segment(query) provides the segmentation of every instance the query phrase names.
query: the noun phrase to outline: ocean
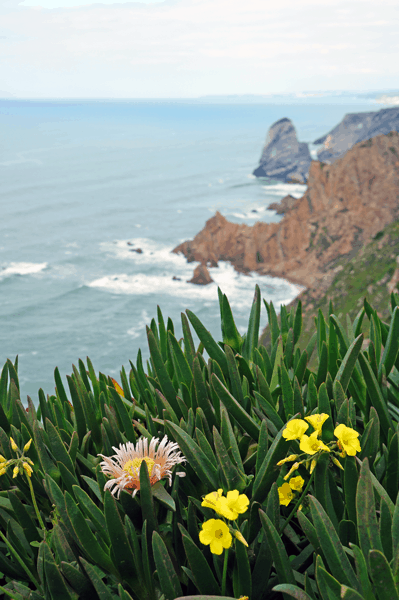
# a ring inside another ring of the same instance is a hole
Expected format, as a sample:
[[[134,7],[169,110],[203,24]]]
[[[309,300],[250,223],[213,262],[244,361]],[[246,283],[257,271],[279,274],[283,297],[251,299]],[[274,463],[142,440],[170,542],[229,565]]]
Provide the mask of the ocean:
[[[160,305],[164,318],[172,317],[178,338],[181,334],[181,312],[188,308],[196,314],[217,340],[221,339],[217,286],[228,296],[239,331],[245,332],[256,282],[260,286],[262,297],[279,307],[295,298],[301,288],[281,279],[239,274],[226,262],[210,270],[214,283],[202,287],[187,283],[197,263],[187,263],[184,257],[170,252],[178,243],[194,237],[217,210],[233,222],[252,224],[257,220],[276,223],[282,218],[266,207],[289,193],[300,198],[307,186],[255,179],[251,174],[258,163],[269,126],[282,117],[292,119],[300,141],[311,142],[332,129],[348,112],[379,110],[373,95],[328,95],[319,97],[294,95],[260,100],[211,98],[200,100],[0,100],[0,211],[0,366],[18,355],[22,402],[28,393],[37,404],[39,387],[47,394],[54,394],[54,369],[57,365],[65,383],[74,363],[89,356],[96,370],[118,379],[122,364],[129,371],[129,358],[134,364],[140,348],[144,359],[149,359],[146,330]],[[261,328],[267,324],[266,309],[262,307]]]

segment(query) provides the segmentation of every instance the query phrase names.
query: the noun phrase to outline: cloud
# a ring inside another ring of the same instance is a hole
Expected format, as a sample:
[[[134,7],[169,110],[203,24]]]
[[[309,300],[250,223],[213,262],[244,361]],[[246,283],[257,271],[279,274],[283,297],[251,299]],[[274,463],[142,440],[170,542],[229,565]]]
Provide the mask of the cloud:
[[[379,69],[380,76],[392,79],[398,76],[399,67],[396,60],[399,19],[397,1],[385,0],[375,11],[375,3],[367,0],[350,0],[341,3],[331,0],[321,3],[317,0],[282,0],[277,4],[269,0],[166,0],[160,3],[145,4],[141,3],[96,4],[74,8],[47,9],[26,7],[13,0],[0,0],[3,4],[0,31],[2,48],[6,48],[7,59],[0,67],[0,78],[11,92],[30,88],[35,95],[53,95],[178,96],[192,96],[211,93],[265,93],[286,89],[301,75],[308,77],[335,73],[335,82],[339,86],[340,71],[354,74],[353,82],[365,83],[365,77]]]

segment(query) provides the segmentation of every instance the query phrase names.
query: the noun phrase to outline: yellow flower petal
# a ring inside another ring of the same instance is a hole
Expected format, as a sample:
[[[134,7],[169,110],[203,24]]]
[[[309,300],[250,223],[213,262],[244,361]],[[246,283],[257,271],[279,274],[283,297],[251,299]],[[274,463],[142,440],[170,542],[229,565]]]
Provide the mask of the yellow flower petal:
[[[279,499],[280,505],[282,505],[287,506],[290,502],[293,499],[294,495],[291,489],[291,488],[287,482],[286,481],[283,485],[278,488]]]
[[[316,414],[305,417],[305,420],[309,422],[312,426],[314,430],[318,432],[318,435],[320,435],[322,428],[323,423],[329,418],[329,415],[325,413],[320,413],[322,414]]]
[[[344,451],[350,456],[355,456],[357,452],[361,451],[360,443],[358,439],[359,433],[343,424],[341,424],[336,427],[334,431],[334,435],[338,438],[340,444],[340,448]]]
[[[291,478],[289,482],[288,482],[291,489],[297,491],[301,491],[304,483],[305,481],[301,476],[298,476]]]
[[[300,419],[293,419],[287,423],[282,435],[287,441],[289,440],[300,439],[309,426],[304,420]]]
[[[324,450],[330,452],[330,449],[321,440],[317,438],[318,432],[316,431],[309,436],[303,435],[300,441],[300,449],[304,452],[308,454],[312,455],[316,453],[321,450]]]
[[[210,545],[210,549],[213,554],[219,555],[223,552],[223,548],[228,549],[232,543],[232,537],[225,522],[219,519],[211,519],[203,523],[201,531],[199,535],[200,542],[206,545]]]

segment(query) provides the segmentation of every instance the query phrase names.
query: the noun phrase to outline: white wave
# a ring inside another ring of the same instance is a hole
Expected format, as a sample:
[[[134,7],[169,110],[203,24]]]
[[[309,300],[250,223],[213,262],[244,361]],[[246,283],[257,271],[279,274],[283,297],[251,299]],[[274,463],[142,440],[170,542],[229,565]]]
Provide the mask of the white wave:
[[[247,174],[247,178],[252,179],[256,179],[256,176],[251,173],[252,174]]]
[[[246,212],[236,212],[228,213],[237,218],[244,219],[250,219],[257,220],[267,211],[266,206],[260,206],[254,205]]]
[[[269,185],[263,185],[262,188],[268,192],[266,193],[277,196],[281,198],[289,194],[296,198],[298,198],[302,196],[308,187],[304,184],[288,183],[281,182]]]
[[[210,274],[214,282],[205,286],[196,285],[188,283],[187,279],[191,278],[196,263],[191,263],[184,268],[184,273],[176,273],[180,280],[173,280],[173,273],[158,275],[149,275],[142,273],[131,275],[124,273],[105,276],[88,283],[89,287],[101,289],[113,293],[139,296],[148,295],[166,295],[184,300],[186,302],[192,300],[214,303],[218,302],[217,287],[219,286],[229,299],[232,308],[248,310],[252,303],[255,284],[259,285],[263,298],[269,299],[286,298],[283,303],[289,303],[303,290],[298,286],[279,278],[274,278],[266,275],[262,276],[252,272],[249,276],[236,272],[230,263],[220,262],[218,268],[210,268]],[[135,335],[136,329],[129,334]]]
[[[0,277],[3,277],[11,275],[26,275],[38,273],[44,270],[48,265],[48,263],[40,263],[18,262],[11,262],[7,267],[3,267],[0,271]]]
[[[105,242],[100,245],[103,250],[115,256],[120,259],[127,260],[133,260],[138,265],[146,265],[150,264],[162,266],[172,266],[176,269],[181,268],[187,263],[185,257],[180,254],[179,255],[172,252],[172,247],[161,244],[147,238],[133,238],[130,240],[117,240],[113,242]],[[141,250],[141,252],[136,251]]]
[[[150,319],[146,310],[144,309],[141,313],[141,321],[133,327],[127,330],[127,334],[133,337],[133,339],[139,338],[141,334],[146,331],[145,329],[146,325],[148,325],[150,321]]]

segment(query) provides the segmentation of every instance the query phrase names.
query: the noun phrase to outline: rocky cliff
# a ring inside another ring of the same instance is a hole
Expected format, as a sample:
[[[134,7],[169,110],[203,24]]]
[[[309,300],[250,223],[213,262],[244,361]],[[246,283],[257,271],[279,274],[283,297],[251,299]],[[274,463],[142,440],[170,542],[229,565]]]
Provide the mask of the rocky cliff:
[[[311,158],[307,144],[298,142],[295,130],[291,121],[287,118],[283,118],[272,125],[268,132],[266,142],[261,156],[259,165],[253,172],[254,176],[273,178],[287,182],[306,183],[310,164],[312,159]]]
[[[357,143],[367,140],[381,134],[387,134],[391,131],[399,131],[399,107],[397,108],[391,108],[373,112],[347,114],[340,123],[326,135],[316,140],[313,144],[324,144],[317,154],[319,160],[330,164],[342,156],[352,147]]]
[[[221,260],[230,261],[237,270],[244,272],[255,271],[259,273],[282,277],[323,294],[336,275],[367,241],[399,216],[399,134],[393,131],[386,135],[380,135],[364,143],[357,144],[341,158],[328,165],[312,160],[309,172],[308,187],[302,198],[298,199],[280,223],[269,224],[258,222],[252,226],[230,223],[219,213],[207,221],[203,230],[191,241],[186,241],[175,248],[174,253],[182,252],[189,261],[198,261],[204,264],[214,264]]]

